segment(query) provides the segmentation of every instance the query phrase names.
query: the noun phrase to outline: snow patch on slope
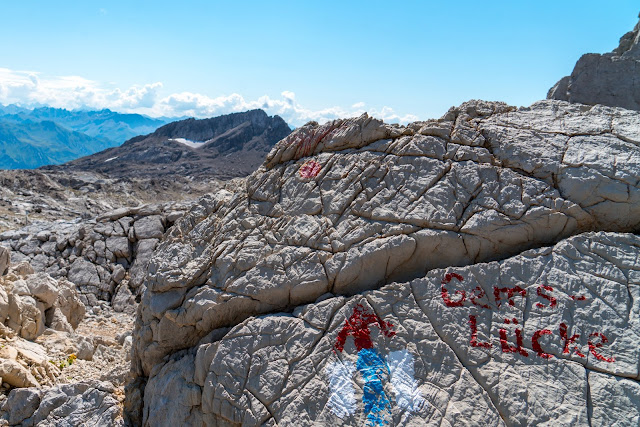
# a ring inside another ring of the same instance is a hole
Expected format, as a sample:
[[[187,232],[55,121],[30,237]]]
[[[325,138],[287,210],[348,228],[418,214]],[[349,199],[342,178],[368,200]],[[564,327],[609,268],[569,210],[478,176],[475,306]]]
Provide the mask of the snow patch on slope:
[[[197,148],[201,147],[204,143],[205,142],[199,141],[193,141],[183,138],[172,138],[174,139],[169,139],[169,141],[174,141],[183,144],[192,148]]]

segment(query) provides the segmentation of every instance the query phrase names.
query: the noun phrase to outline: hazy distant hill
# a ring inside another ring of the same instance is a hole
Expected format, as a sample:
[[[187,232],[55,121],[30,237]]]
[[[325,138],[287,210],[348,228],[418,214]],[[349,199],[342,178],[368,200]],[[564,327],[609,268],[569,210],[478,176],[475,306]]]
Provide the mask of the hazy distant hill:
[[[0,169],[30,169],[49,164],[59,164],[100,151],[113,145],[112,141],[105,139],[91,137],[82,133],[71,131],[51,121],[41,121],[37,122],[25,121],[19,123],[3,121],[0,118]]]
[[[70,130],[83,133],[89,136],[110,140],[114,145],[118,145],[135,136],[151,133],[159,127],[177,119],[156,119],[137,114],[125,114],[117,113],[107,109],[96,111],[76,111],[47,107],[38,108],[31,110],[11,105],[6,107],[0,106],[0,120],[7,122],[20,123],[27,121],[33,122],[44,121],[52,121]]]
[[[72,111],[48,107],[38,108],[32,110],[13,105],[0,106],[0,169],[29,169],[47,165],[64,163],[118,145],[135,136],[149,133],[175,119],[155,119],[137,114],[121,114],[106,109],[98,111]]]
[[[56,170],[91,171],[104,173],[114,178],[127,177],[158,177],[176,174],[182,176],[206,176],[224,179],[249,175],[263,162],[266,155],[277,142],[291,133],[291,129],[280,116],[269,116],[262,110],[252,110],[246,112],[230,114],[203,120],[190,119],[173,122],[162,127],[150,134],[133,138],[121,145],[66,164],[55,168]]]

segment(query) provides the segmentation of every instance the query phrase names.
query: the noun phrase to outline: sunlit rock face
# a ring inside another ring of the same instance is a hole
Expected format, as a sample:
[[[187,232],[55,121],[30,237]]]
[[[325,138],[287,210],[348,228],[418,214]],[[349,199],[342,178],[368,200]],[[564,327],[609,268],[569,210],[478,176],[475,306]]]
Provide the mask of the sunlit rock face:
[[[145,392],[144,418],[149,425],[159,425],[166,419],[193,425],[221,423],[307,425],[317,422],[326,425],[384,425],[425,424],[528,425],[546,423],[561,425],[609,425],[611,420],[638,421],[640,390],[638,383],[639,295],[637,268],[640,240],[636,235],[611,233],[586,233],[565,240],[552,247],[531,250],[500,262],[480,263],[472,266],[432,270],[424,278],[390,285],[349,298],[336,297],[295,309],[292,313],[250,318],[232,329],[219,341],[201,344],[167,362],[149,379]],[[185,392],[177,399],[171,391],[177,388]]]
[[[303,126],[276,145],[260,170],[248,178],[245,192],[218,192],[200,201],[168,231],[151,258],[133,338],[132,380],[126,402],[129,422],[147,425],[310,425],[314,423],[345,425],[455,425],[608,424],[613,420],[638,420],[640,398],[638,379],[638,255],[640,240],[632,233],[640,230],[640,113],[623,109],[546,100],[520,110],[500,103],[472,101],[450,111],[442,119],[397,126],[366,117]]]

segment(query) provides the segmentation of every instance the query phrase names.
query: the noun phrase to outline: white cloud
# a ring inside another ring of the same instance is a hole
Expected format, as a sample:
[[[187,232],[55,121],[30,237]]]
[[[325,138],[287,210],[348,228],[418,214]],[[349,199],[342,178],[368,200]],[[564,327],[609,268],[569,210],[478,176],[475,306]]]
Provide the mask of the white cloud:
[[[236,93],[214,97],[196,93],[184,92],[161,95],[163,85],[159,82],[122,89],[92,81],[79,76],[46,76],[41,73],[0,68],[0,103],[26,106],[47,105],[60,108],[75,109],[98,109],[107,108],[122,112],[134,112],[157,116],[192,116],[200,118],[208,117],[260,108],[271,114],[277,114],[296,127],[313,120],[322,123],[333,119],[357,116],[366,111],[371,115],[387,121],[404,123],[417,120],[417,116],[409,115],[399,116],[392,108],[385,106],[379,109],[369,108],[361,101],[346,108],[336,106],[315,110],[303,107],[297,100],[294,92],[284,90],[277,99],[265,95],[251,101]]]

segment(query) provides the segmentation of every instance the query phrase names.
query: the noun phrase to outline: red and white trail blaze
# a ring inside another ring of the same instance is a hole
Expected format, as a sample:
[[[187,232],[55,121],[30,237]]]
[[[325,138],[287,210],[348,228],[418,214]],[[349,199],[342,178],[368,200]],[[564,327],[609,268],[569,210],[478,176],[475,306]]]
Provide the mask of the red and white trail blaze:
[[[336,416],[343,418],[354,414],[356,410],[356,400],[352,380],[357,369],[364,382],[362,399],[367,422],[366,426],[380,426],[388,424],[391,413],[391,400],[385,392],[383,383],[387,378],[393,388],[396,404],[406,412],[417,412],[426,407],[426,400],[421,396],[414,374],[414,358],[406,349],[391,352],[384,357],[374,346],[369,325],[377,326],[384,335],[390,338],[396,335],[393,324],[385,321],[375,314],[368,312],[361,304],[357,304],[338,335],[334,347],[337,352],[343,352],[348,337],[352,336],[358,355],[356,364],[347,360],[329,363],[325,368],[331,392],[327,405]]]

